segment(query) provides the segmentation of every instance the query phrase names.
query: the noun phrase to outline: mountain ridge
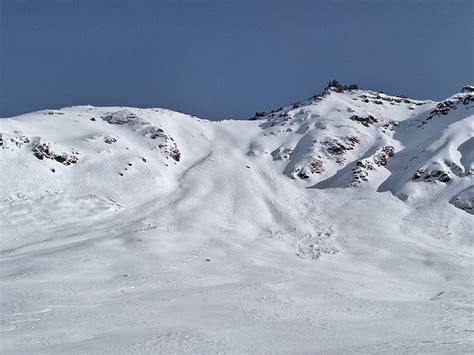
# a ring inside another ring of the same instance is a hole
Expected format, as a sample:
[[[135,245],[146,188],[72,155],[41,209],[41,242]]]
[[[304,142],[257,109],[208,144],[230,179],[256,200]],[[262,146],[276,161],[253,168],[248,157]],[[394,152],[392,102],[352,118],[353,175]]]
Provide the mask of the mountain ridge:
[[[425,140],[441,139],[434,132],[427,136],[424,131],[438,130],[445,122],[464,121],[464,126],[457,135],[465,131],[463,143],[472,138],[471,112],[474,100],[474,87],[467,85],[459,92],[440,102],[412,100],[402,96],[390,96],[383,93],[359,89],[357,85],[344,85],[332,80],[321,94],[267,113],[258,113],[250,123],[256,121],[261,130],[249,145],[247,155],[255,157],[264,154],[278,163],[286,162],[282,173],[293,179],[307,180],[311,185],[318,188],[354,186],[366,183],[370,180],[385,179],[377,188],[382,191],[388,190],[405,200],[412,196],[409,185],[416,181],[433,181],[448,183],[462,176],[471,176],[473,167],[459,159],[445,154],[444,161],[435,160],[418,164],[415,170],[406,162],[397,162],[397,158],[411,151],[410,161],[418,159],[416,150],[432,149],[428,146],[409,148],[410,141],[415,134],[419,138],[426,135]],[[171,157],[171,164],[177,164],[181,156],[178,144],[159,125],[151,123],[149,119],[160,120],[160,116],[195,117],[163,109],[99,109],[89,106],[53,110],[45,110],[11,119],[15,121],[21,121],[32,115],[59,117],[75,112],[79,117],[88,116],[90,122],[81,117],[81,122],[86,121],[91,130],[100,120],[116,127],[124,126],[146,140],[149,150],[160,151],[166,160]],[[41,138],[23,135],[21,130],[13,130],[10,134],[1,132],[0,147],[9,150],[28,146],[38,160],[48,159],[66,166],[80,162],[79,151],[72,149],[68,152],[54,152],[48,142],[42,142]],[[405,177],[386,176],[390,165],[404,165]],[[103,133],[103,137],[92,136],[85,139],[91,141],[101,139],[111,148],[117,140]],[[279,137],[279,146],[262,148],[265,145],[272,145],[271,137]],[[458,106],[468,112],[455,116]],[[392,180],[397,180],[396,187],[389,185]],[[146,113],[147,119],[134,112]],[[409,137],[402,143],[402,135]],[[216,121],[222,124],[230,121]],[[205,122],[197,118],[195,122]],[[441,121],[441,116],[448,116]],[[72,122],[78,124],[77,118]]]
[[[80,106],[37,112],[0,120],[0,271],[2,287],[0,330],[9,336],[0,341],[1,352],[42,353],[100,352],[121,353],[259,353],[272,352],[371,353],[390,352],[469,353],[472,348],[471,326],[472,292],[474,119],[472,85],[443,101],[420,101],[332,84],[322,95],[263,114],[256,120],[211,121],[164,109]]]

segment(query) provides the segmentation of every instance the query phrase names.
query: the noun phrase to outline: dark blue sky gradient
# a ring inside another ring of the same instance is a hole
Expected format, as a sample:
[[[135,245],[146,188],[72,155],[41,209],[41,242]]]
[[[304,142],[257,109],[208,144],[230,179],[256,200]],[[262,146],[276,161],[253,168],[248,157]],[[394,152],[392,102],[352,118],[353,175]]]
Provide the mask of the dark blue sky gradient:
[[[209,118],[248,118],[256,111],[268,110],[307,97],[322,90],[329,79],[336,78],[345,83],[356,83],[363,87],[418,98],[442,99],[456,92],[465,84],[474,82],[474,1],[450,0],[384,1],[306,1],[184,0],[178,1],[110,0],[0,0],[0,118],[35,110],[81,104],[171,108]]]

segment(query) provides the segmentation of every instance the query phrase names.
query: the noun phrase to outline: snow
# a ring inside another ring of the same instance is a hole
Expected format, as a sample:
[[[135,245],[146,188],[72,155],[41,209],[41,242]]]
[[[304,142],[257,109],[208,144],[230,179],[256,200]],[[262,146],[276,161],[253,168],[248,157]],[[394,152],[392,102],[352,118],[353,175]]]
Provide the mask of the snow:
[[[473,287],[472,236],[474,217],[468,207],[472,202],[473,94],[467,89],[446,100],[453,103],[447,113],[431,114],[441,103],[408,99],[359,89],[339,92],[328,88],[323,94],[261,116],[258,120],[213,122],[164,109],[78,106],[55,110],[47,110],[0,120],[0,256],[1,290],[0,349],[4,354],[41,353],[377,353],[386,352],[469,353],[473,351],[472,320]],[[41,159],[34,155],[36,146],[47,143],[52,154]],[[68,165],[59,155],[78,158]],[[351,117],[375,118],[362,121]]]

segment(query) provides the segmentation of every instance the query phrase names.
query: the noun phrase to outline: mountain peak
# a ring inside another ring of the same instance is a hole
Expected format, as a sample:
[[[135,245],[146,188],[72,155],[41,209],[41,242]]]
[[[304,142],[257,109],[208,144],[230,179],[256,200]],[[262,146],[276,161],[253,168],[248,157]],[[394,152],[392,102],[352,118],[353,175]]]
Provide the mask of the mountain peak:
[[[370,346],[356,346],[352,338],[345,349],[338,344],[327,352],[423,352],[469,352],[468,336],[457,330],[467,328],[470,315],[472,231],[474,227],[474,107],[471,86],[441,102],[422,101],[366,90],[352,90],[331,82],[330,88],[311,98],[261,115],[258,120],[205,120],[164,109],[78,106],[38,112],[0,120],[0,231],[2,246],[2,292],[8,296],[1,309],[6,316],[0,328],[25,347],[13,349],[21,353],[116,352],[161,353],[262,352],[262,336],[277,341],[273,352],[290,352],[300,332],[312,340],[315,334],[328,327],[327,334],[351,331],[373,323],[384,330],[381,339],[371,336]],[[385,339],[387,333],[404,331],[410,342],[397,343]],[[231,337],[227,331],[217,338],[223,324],[236,330]],[[301,352],[314,352],[314,345],[305,341]],[[420,339],[411,337],[415,318]],[[117,321],[135,326],[117,328]],[[461,344],[455,348],[439,347],[443,344]],[[203,331],[203,320],[210,327]],[[461,334],[454,343],[453,334]]]
[[[438,196],[434,191],[452,190],[451,197],[460,193],[459,186],[465,186],[459,181],[472,181],[472,168],[468,152],[472,135],[473,86],[465,86],[461,92],[440,102],[413,100],[403,96],[391,96],[384,93],[360,89],[355,85],[344,85],[333,79],[322,93],[267,113],[258,113],[254,118],[258,121],[230,121],[206,122],[190,116],[163,109],[103,108],[88,106],[72,107],[59,110],[48,110],[0,121],[0,152],[5,162],[23,161],[25,166],[7,170],[12,184],[20,190],[24,188],[18,174],[30,175],[32,171],[41,179],[53,170],[56,176],[67,173],[74,180],[74,170],[82,171],[81,176],[105,175],[117,184],[134,184],[126,178],[132,171],[148,181],[156,174],[164,181],[173,181],[201,149],[202,142],[193,137],[200,136],[206,141],[217,141],[222,133],[242,148],[241,152],[250,165],[254,160],[305,186],[319,189],[369,187],[374,190],[389,191],[404,200],[421,200]],[[58,183],[62,186],[64,182],[52,180],[45,184],[52,188]],[[228,149],[225,142],[219,142],[219,149]],[[431,192],[425,196],[419,192],[424,189]],[[434,183],[433,187],[422,187],[426,183]],[[138,185],[146,189],[149,182]],[[451,138],[445,136],[451,131]]]

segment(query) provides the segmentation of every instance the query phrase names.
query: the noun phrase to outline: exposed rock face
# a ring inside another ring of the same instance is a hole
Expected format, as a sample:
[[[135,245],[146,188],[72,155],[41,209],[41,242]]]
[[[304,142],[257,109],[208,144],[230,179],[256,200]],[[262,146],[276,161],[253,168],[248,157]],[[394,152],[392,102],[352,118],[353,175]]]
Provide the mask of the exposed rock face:
[[[452,110],[457,110],[460,105],[467,107],[465,108],[471,107],[474,103],[474,86],[469,85],[462,88],[461,92],[437,104],[434,110],[431,111],[428,115],[417,127],[423,128],[430,121],[435,117],[440,116],[445,116],[449,114]]]
[[[144,136],[148,137],[153,140],[159,140],[158,148],[164,153],[166,157],[170,157],[177,162],[181,159],[181,153],[178,148],[177,144],[174,141],[174,139],[166,134],[163,129],[152,126],[147,128],[144,134]]]
[[[332,90],[341,93],[347,90],[351,91],[352,90],[357,90],[359,89],[358,85],[354,84],[348,85],[344,85],[340,83],[336,80],[330,80],[326,89],[327,90]]]
[[[395,154],[395,148],[390,145],[386,145],[377,152],[376,154],[369,158],[364,159],[357,161],[355,166],[352,171],[352,179],[351,186],[356,186],[363,182],[367,182],[371,171],[375,171],[380,167],[384,168],[388,168],[389,158]]]
[[[411,104],[416,106],[420,106],[425,104],[427,102],[409,99],[405,96],[402,95],[398,96],[391,96],[386,94],[382,92],[366,92],[358,97],[365,103],[373,103],[378,105],[382,105],[386,104],[395,105]],[[411,106],[410,109],[414,109]]]
[[[360,160],[356,162],[356,166],[353,169],[353,180],[351,184],[353,186],[355,186],[363,182],[364,182],[368,181],[369,171],[372,171],[376,169],[373,163],[368,159],[363,159],[365,160]]]
[[[313,157],[308,164],[300,168],[295,169],[295,171],[300,179],[308,179],[311,175],[316,174],[322,173],[325,170],[323,165],[323,161],[321,157]]]
[[[260,119],[266,115],[266,113],[261,111],[262,112],[256,112],[254,116],[251,118],[249,119],[252,120],[256,120]]]
[[[0,134],[0,148],[5,149],[13,148],[13,147],[17,148],[21,148],[25,145],[29,144],[32,140],[28,137],[23,135],[22,132],[17,131],[16,130],[15,135],[8,135],[1,133]]]
[[[145,136],[147,136],[151,139],[155,139],[159,138],[163,139],[168,140],[168,136],[165,134],[163,129],[151,126],[145,133]]]
[[[154,126],[148,121],[140,117],[135,113],[126,109],[110,113],[109,113],[102,117],[103,120],[111,124],[118,125],[124,125],[137,135],[137,139],[141,139],[138,137],[145,137],[149,139],[146,144],[150,150],[159,150],[168,159],[170,158],[177,162],[179,162],[181,158],[181,153],[173,138],[166,133],[162,128]],[[118,142],[117,138],[109,136],[104,136],[104,142],[108,144],[114,144]],[[128,149],[125,146],[124,149]]]
[[[418,181],[422,180],[428,182],[434,182],[439,181],[443,183],[447,183],[451,181],[451,177],[450,177],[448,172],[446,172],[441,168],[430,168],[426,166],[422,168],[416,171],[416,172],[412,179],[414,181]]]
[[[383,147],[379,153],[374,157],[374,162],[377,166],[382,167],[388,167],[388,162],[389,158],[393,156],[395,153],[395,149],[392,145],[388,145]]]
[[[117,139],[112,137],[105,137],[104,140],[104,142],[108,144],[112,144],[117,142]]]
[[[322,141],[314,140],[312,144],[313,151],[306,155],[306,158],[304,162],[296,165],[293,169],[290,175],[292,177],[297,177],[304,180],[308,179],[315,174],[321,174],[326,171],[325,164],[331,163],[342,164],[346,161],[347,157],[346,156],[347,152],[352,151],[360,141],[356,136],[346,136],[345,137],[325,138]],[[272,155],[275,160],[285,159],[291,157],[294,152],[294,148],[289,148],[283,149],[281,146],[278,150],[273,152]]]
[[[181,153],[175,143],[174,143],[170,145],[168,144],[160,144],[159,147],[168,159],[168,156],[177,162],[179,162],[181,158]]]
[[[135,121],[139,118],[136,114],[128,110],[121,110],[109,114],[103,117],[103,120],[111,124],[126,124]]]
[[[354,115],[350,117],[350,119],[365,126],[365,127],[369,127],[369,125],[371,125],[378,122],[378,121],[374,116],[370,115],[364,117],[356,115]]]
[[[327,146],[326,150],[329,154],[334,155],[341,155],[348,150],[352,150],[352,146],[348,145],[346,145],[343,143],[337,140],[334,139],[329,141],[325,142],[326,147]]]
[[[74,152],[71,154],[64,153],[58,154],[52,151],[50,145],[46,143],[40,143],[35,145],[33,149],[33,155],[37,158],[41,160],[45,159],[49,159],[54,160],[66,166],[77,163],[78,157],[76,156],[77,152]]]
[[[344,137],[328,139],[323,142],[321,148],[322,153],[331,159],[333,159],[338,163],[343,163],[346,159],[346,155],[345,157],[346,152],[353,150],[354,148],[360,141],[357,137],[353,136],[347,136],[349,137]]]

